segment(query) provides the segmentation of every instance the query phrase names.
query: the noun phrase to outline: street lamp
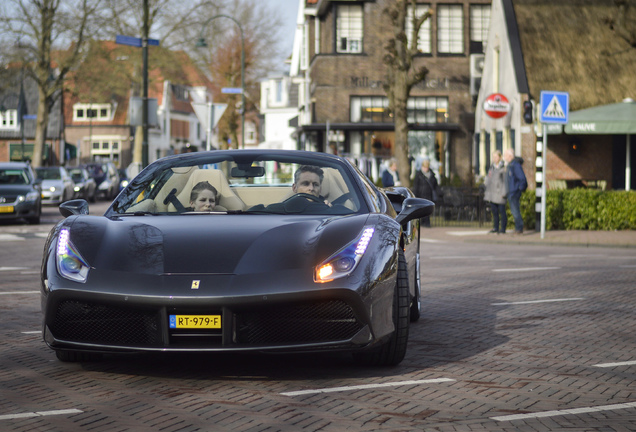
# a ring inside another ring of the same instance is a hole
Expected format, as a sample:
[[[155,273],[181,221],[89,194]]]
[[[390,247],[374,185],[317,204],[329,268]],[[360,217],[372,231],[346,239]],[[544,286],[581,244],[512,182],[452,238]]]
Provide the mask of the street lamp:
[[[196,44],[196,48],[207,47],[207,44],[203,35],[204,30],[209,23],[215,19],[220,18],[227,18],[233,21],[238,27],[240,31],[241,41],[241,91],[242,99],[241,122],[241,137],[242,147],[245,148],[245,112],[246,108],[245,99],[245,54],[244,35],[242,27],[236,19],[228,15],[220,14],[210,18],[203,23],[199,39]]]

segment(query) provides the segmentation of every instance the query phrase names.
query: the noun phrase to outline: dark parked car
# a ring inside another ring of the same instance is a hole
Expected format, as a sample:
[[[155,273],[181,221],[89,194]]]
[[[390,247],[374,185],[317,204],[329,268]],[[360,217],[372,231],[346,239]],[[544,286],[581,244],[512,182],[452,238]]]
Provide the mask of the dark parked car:
[[[74,191],[74,198],[81,198],[94,203],[96,199],[96,185],[95,181],[85,168],[78,167],[76,168],[69,168],[69,173],[75,184]]]
[[[40,183],[29,164],[20,162],[4,162],[0,164],[0,220],[15,219],[24,219],[32,224],[39,224],[41,216],[41,190]]]
[[[66,201],[72,199],[74,195],[74,187],[75,185],[67,170],[63,167],[57,166],[51,167],[42,167],[36,168],[36,175],[41,180],[42,194],[42,200],[43,204],[52,204],[56,205]]]
[[[112,162],[108,161],[104,162],[97,162],[89,163],[83,166],[94,179],[97,186],[97,197],[102,199],[111,200],[115,198],[119,192],[120,179],[118,170]]]
[[[103,216],[88,215],[88,204],[83,200],[73,200],[59,207],[65,218],[55,226],[45,245],[41,279],[44,340],[62,361],[83,361],[105,352],[226,351],[252,351],[269,353],[343,351],[351,352],[362,364],[397,365],[406,354],[410,322],[420,318],[419,218],[432,214],[434,203],[414,197],[406,187],[380,191],[353,165],[338,156],[309,152],[275,150],[230,150],[182,154],[161,159],[144,169],[115,200]],[[199,211],[199,188],[216,197],[214,208]]]

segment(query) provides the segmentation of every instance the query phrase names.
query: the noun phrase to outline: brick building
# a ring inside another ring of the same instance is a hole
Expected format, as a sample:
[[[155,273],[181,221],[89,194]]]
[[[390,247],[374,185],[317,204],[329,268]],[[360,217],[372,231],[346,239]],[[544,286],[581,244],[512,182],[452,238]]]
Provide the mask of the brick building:
[[[611,0],[564,0],[557,3],[522,0],[493,0],[490,27],[482,81],[477,106],[481,107],[488,96],[494,93],[504,94],[510,102],[510,112],[502,118],[492,119],[479,108],[476,114],[474,157],[476,172],[484,176],[490,162],[490,154],[496,149],[514,148],[516,154],[524,159],[523,167],[531,189],[544,180],[548,189],[587,187],[603,189],[627,189],[636,185],[634,171],[628,168],[636,164],[636,152],[629,152],[629,134],[587,130],[585,123],[573,128],[556,124],[548,126],[547,152],[538,144],[536,125],[524,122],[524,102],[531,101],[535,107],[533,119],[536,123],[542,91],[568,92],[570,121],[586,109],[610,106],[619,111],[627,111],[636,96],[636,75],[632,72],[636,66],[636,50],[633,42],[624,37],[620,27],[621,23],[634,23],[628,19],[636,14],[636,7]],[[636,131],[636,116],[630,122]]]
[[[387,73],[383,60],[386,42],[391,38],[392,30],[384,10],[391,0],[364,1],[300,0],[298,22],[292,59],[291,74],[299,84],[299,115],[296,135],[299,148],[340,154],[354,158],[368,174],[376,179],[379,173],[378,164],[394,154],[394,126],[383,85]],[[488,30],[491,5],[490,0],[418,2],[415,12],[418,16],[431,8],[434,14],[421,28],[418,40],[419,53],[415,62],[416,67],[425,66],[430,70],[425,80],[412,89],[409,101],[409,148],[413,160],[429,156],[435,171],[447,178],[458,177],[467,185],[473,182],[473,159],[472,144],[474,125],[474,105]]]

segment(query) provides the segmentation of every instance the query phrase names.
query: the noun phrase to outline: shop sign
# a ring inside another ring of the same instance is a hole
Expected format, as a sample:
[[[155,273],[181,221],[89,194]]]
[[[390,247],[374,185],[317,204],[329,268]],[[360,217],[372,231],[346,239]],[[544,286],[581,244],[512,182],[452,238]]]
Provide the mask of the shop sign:
[[[501,118],[507,115],[510,111],[510,104],[507,98],[503,94],[495,93],[488,96],[485,101],[483,105],[484,110],[489,117],[497,119]]]

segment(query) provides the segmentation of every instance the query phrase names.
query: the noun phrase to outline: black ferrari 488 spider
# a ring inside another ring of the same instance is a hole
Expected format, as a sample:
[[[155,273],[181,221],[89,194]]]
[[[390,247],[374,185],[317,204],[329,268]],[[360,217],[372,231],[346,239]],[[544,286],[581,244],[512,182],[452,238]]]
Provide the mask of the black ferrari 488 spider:
[[[72,200],[59,206],[65,218],[53,228],[44,248],[41,282],[44,339],[62,361],[85,361],[106,353],[181,351],[250,351],[278,353],[324,351],[348,351],[361,363],[375,365],[397,365],[406,355],[410,322],[420,318],[419,218],[432,214],[434,203],[414,197],[408,188],[378,189],[357,167],[342,157],[312,152],[273,150],[232,150],[182,154],[163,158],[149,165],[121,192],[103,216],[89,215],[86,200]]]

